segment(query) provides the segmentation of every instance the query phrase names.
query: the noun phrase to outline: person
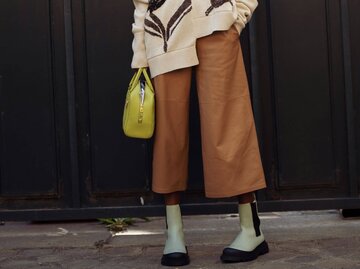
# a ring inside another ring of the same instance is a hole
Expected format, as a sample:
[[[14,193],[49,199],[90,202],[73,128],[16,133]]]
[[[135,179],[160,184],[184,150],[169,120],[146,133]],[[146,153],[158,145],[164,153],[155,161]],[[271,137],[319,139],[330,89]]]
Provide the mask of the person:
[[[190,257],[185,241],[180,206],[180,194],[187,189],[189,137],[189,99],[192,71],[195,72],[200,114],[201,141],[204,173],[205,196],[211,198],[237,197],[241,230],[230,245],[224,248],[220,257],[222,262],[241,262],[253,260],[270,250],[260,227],[255,191],[267,187],[260,156],[248,85],[239,38],[242,31],[251,18],[258,4],[257,0],[133,0],[135,8],[132,29],[134,37],[132,45],[133,53],[131,67],[135,69],[148,67],[155,87],[156,119],[153,154],[152,191],[164,195],[166,207],[166,240],[161,260],[161,265],[172,266],[189,265]]]

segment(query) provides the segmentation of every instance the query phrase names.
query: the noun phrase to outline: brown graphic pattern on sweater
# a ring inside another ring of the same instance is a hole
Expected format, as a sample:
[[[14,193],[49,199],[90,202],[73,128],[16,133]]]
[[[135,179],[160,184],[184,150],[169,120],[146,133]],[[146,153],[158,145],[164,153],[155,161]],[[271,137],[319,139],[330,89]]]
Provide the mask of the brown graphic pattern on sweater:
[[[163,22],[152,12],[159,8],[164,4],[166,0],[155,0],[149,2],[149,6],[148,10],[150,11],[149,15],[151,20],[145,18],[145,31],[151,35],[157,37],[162,38],[164,42],[163,48],[165,53],[167,52],[168,46],[168,41],[176,28],[180,23],[185,16],[190,12],[192,8],[191,4],[191,0],[184,0],[184,1],[172,16],[167,25],[165,30]]]
[[[217,8],[228,2],[229,3],[232,5],[234,4],[230,1],[232,0],[210,0],[211,4],[211,6],[207,9],[205,13],[207,17],[210,14],[214,8]]]
[[[167,0],[150,0],[149,2],[148,9],[151,13],[152,12],[156,10],[162,6],[165,2]]]

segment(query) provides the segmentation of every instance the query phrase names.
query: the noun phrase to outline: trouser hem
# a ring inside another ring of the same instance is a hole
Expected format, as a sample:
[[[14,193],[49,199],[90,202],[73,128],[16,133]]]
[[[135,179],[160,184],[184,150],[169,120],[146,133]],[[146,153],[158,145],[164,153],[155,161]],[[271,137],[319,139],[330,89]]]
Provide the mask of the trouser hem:
[[[161,194],[165,194],[177,192],[181,192],[186,190],[188,188],[184,187],[181,187],[183,188],[166,189],[156,188],[152,188],[152,191],[155,193]]]
[[[220,193],[210,192],[205,191],[205,194],[206,198],[227,198],[236,196],[250,192],[262,189],[267,187],[266,182],[265,184],[261,184],[253,186],[249,188],[240,189],[233,191],[224,193]]]

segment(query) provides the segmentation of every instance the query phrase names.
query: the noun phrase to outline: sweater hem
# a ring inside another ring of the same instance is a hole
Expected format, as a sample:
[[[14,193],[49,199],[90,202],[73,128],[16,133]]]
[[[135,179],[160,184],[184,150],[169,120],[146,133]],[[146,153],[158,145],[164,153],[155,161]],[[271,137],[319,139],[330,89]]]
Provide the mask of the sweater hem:
[[[195,36],[198,38],[206,36],[211,34],[215,31],[225,31],[231,28],[231,27],[235,22],[236,24],[236,20],[233,16],[233,13],[228,11],[223,11],[225,12],[219,12],[214,15],[212,15],[212,21],[211,19],[210,21],[208,17],[205,17],[193,18],[194,23],[197,27],[194,29],[195,33]]]
[[[200,64],[196,52],[196,47],[194,44],[193,46],[178,50],[170,51],[164,54],[159,55],[152,58],[148,59],[148,63],[150,68],[151,79],[158,75],[169,72],[174,70],[188,67]]]

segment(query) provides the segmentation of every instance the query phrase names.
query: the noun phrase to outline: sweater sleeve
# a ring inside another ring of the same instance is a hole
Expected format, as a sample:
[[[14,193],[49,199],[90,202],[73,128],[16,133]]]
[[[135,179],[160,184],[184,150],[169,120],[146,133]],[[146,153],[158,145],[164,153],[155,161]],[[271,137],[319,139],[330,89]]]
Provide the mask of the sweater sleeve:
[[[131,65],[132,68],[136,68],[147,67],[148,65],[146,54],[144,38],[144,22],[149,0],[133,0],[135,8],[134,15],[134,21],[132,25],[132,32],[134,36],[132,44],[133,54]]]
[[[235,25],[239,33],[240,34],[243,29],[250,20],[252,16],[254,11],[258,5],[258,1],[256,0],[235,0],[238,13],[238,17],[236,21]]]

